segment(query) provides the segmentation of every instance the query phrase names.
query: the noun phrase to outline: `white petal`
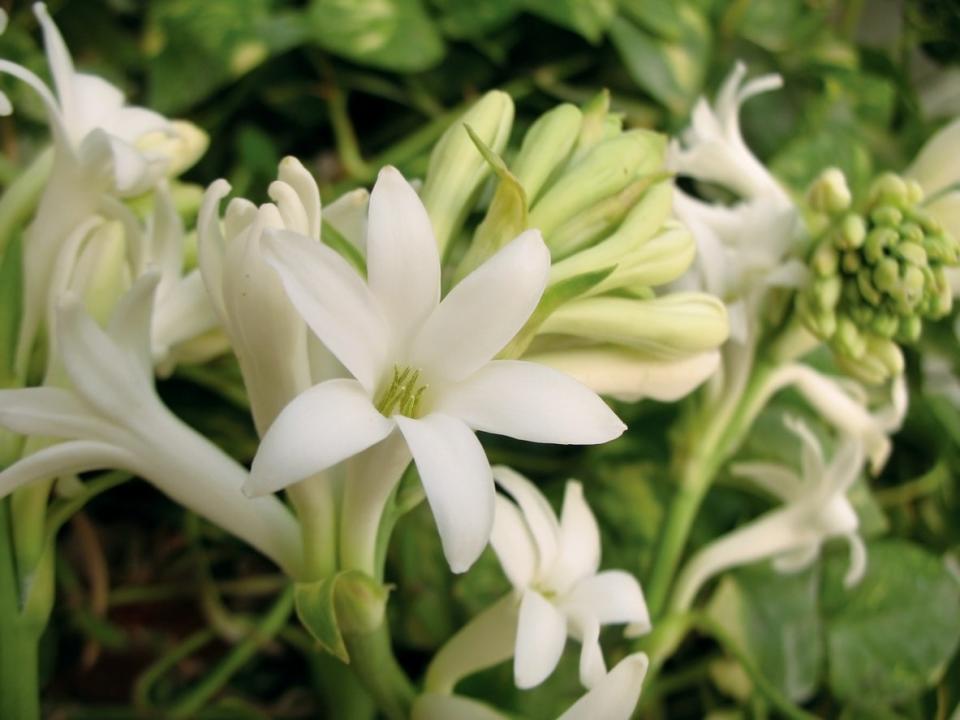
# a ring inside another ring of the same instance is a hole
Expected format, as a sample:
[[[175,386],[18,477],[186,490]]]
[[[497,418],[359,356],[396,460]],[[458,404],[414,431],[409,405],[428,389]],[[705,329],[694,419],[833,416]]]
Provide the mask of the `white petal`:
[[[600,534],[596,519],[583,497],[582,485],[577,481],[569,480],[566,486],[560,521],[559,548],[556,561],[548,574],[548,581],[554,590],[561,593],[565,592],[580,580],[595,574],[599,566],[601,553]]]
[[[457,419],[440,413],[433,413],[416,420],[399,415],[394,418],[410,448],[429,504],[438,528],[445,556],[453,572],[459,573],[467,571],[487,545],[492,531],[495,493],[490,467],[482,447],[471,429]]]
[[[530,362],[501,360],[490,362],[464,381],[444,390],[437,400],[436,409],[460,418],[475,429],[534,442],[568,444],[599,444],[620,436],[626,427],[596,393],[566,375],[550,368]]]
[[[639,582],[633,575],[621,570],[607,570],[581,581],[562,599],[561,608],[571,616],[583,618],[596,618],[600,625],[628,623],[633,624],[638,631],[645,632],[650,630],[651,624],[649,613]]]
[[[525,360],[549,366],[574,378],[599,394],[609,396],[625,402],[636,402],[646,397],[665,402],[673,402],[687,395],[716,372],[719,366],[720,353],[714,350],[673,361],[654,361],[646,355],[615,346],[600,346],[550,352],[525,356]]]
[[[516,505],[497,493],[495,500],[495,511],[490,543],[500,562],[502,569],[514,588],[522,590],[533,582],[537,567],[537,551],[529,529]]]
[[[124,96],[121,90],[99,76],[82,73],[71,73],[70,80],[72,97],[76,104],[74,115],[69,118],[75,138],[79,139],[88,132],[98,127],[118,136],[109,125],[111,117],[124,106]]]
[[[865,460],[862,442],[857,438],[846,436],[835,451],[828,468],[823,479],[824,491],[828,494],[845,494],[852,486],[860,476]]]
[[[735,476],[746,478],[756,485],[776,498],[783,501],[787,501],[797,497],[803,486],[802,480],[790,469],[774,463],[756,461],[733,463],[731,467],[731,473]]]
[[[321,223],[321,199],[316,182],[308,170],[295,157],[287,156],[280,163],[278,173],[279,180],[294,189],[306,216],[307,224],[307,230],[303,233],[315,240],[320,239]]]
[[[553,565],[558,552],[560,540],[560,530],[559,523],[552,507],[536,486],[525,477],[505,466],[500,465],[493,468],[493,475],[497,483],[513,497],[521,511],[535,543],[537,555],[538,575],[543,576]]]
[[[357,247],[362,253],[366,254],[366,246],[369,194],[366,189],[358,188],[341,196],[323,209],[323,219],[346,239]]]
[[[154,267],[136,280],[132,286],[119,300],[109,321],[107,332],[132,368],[139,368],[145,386],[152,385],[153,375],[153,368],[150,337],[154,298],[160,276]]]
[[[418,696],[414,702],[411,712],[411,720],[450,720],[454,717],[458,720],[509,720],[509,718],[483,703],[474,699],[461,696],[436,693],[426,693]]]
[[[820,549],[820,543],[812,543],[807,546],[788,552],[774,558],[772,562],[774,569],[778,572],[786,574],[798,572],[810,566],[816,559],[819,555]]]
[[[369,285],[399,338],[411,338],[438,304],[440,292],[440,259],[430,220],[422,203],[414,190],[394,167],[386,167],[381,170],[370,197],[367,237],[367,273]]]
[[[866,571],[867,563],[867,556],[866,547],[862,537],[856,532],[852,532],[845,535],[850,547],[850,563],[847,572],[844,577],[844,585],[847,589],[853,587],[861,581]]]
[[[147,191],[160,174],[160,166],[148,162],[147,158],[133,146],[125,141],[108,134],[100,128],[96,128],[86,135],[81,142],[78,152],[82,164],[90,173],[109,172],[112,185],[116,192],[125,196],[134,196]]]
[[[627,720],[634,714],[649,663],[647,656],[642,653],[635,653],[626,657],[619,663],[585,695],[560,716],[559,720]]]
[[[951,185],[960,181],[960,171],[953,160],[960,145],[960,118],[957,118],[934,134],[924,145],[905,174],[919,182],[927,195],[931,195]]]
[[[153,315],[152,343],[155,360],[161,358],[171,347],[202,335],[218,327],[219,321],[199,270],[194,269],[173,286],[168,295],[158,302]]]
[[[51,479],[61,475],[78,473],[101,469],[120,469],[136,472],[137,460],[132,454],[111,444],[92,441],[72,441],[54,445],[27,456],[0,472],[0,498],[4,497],[18,488],[34,481]]]
[[[34,13],[42,28],[46,53],[49,66],[63,113],[68,123],[72,123],[75,116],[75,100],[73,96],[73,81],[75,73],[71,57],[64,41],[57,27],[51,18],[44,3],[38,2],[33,5]]]
[[[273,230],[267,232],[264,241],[265,257],[279,274],[290,300],[313,331],[371,394],[387,370],[388,331],[376,300],[354,268],[336,252],[322,244],[292,232]]]
[[[393,428],[393,423],[376,410],[364,388],[357,381],[341,379],[328,381],[315,386],[295,397],[278,415],[263,438],[251,469],[251,473],[243,491],[249,495],[258,496],[273,492],[332,466],[366,449],[386,437]]]
[[[567,635],[566,621],[563,615],[541,595],[533,590],[527,590],[524,594],[520,606],[514,667],[515,683],[519,689],[528,689],[539,685],[553,672],[563,652]]]
[[[454,287],[429,317],[414,341],[411,351],[411,364],[433,374],[455,381],[463,380],[484,365],[510,341],[524,325],[538,304],[546,285],[550,264],[550,255],[538,231],[529,229],[503,248]]]
[[[825,473],[825,465],[822,448],[819,440],[806,423],[798,417],[787,415],[784,419],[785,426],[795,434],[801,440],[801,460],[802,476],[804,483],[812,487],[820,482]]]
[[[0,425],[17,433],[30,436],[43,436],[66,439],[94,439],[111,442],[116,441],[118,434],[117,428],[97,416],[91,407],[70,391],[58,388],[40,386],[22,389],[0,390]]]
[[[605,677],[607,672],[599,640],[600,625],[595,618],[588,618],[580,624],[579,632],[581,644],[581,652],[579,662],[579,675],[581,684],[588,688],[594,687]]]
[[[222,200],[230,191],[231,187],[224,179],[218,179],[209,186],[204,194],[197,221],[198,253],[198,264],[205,285],[221,321],[225,320],[225,310],[223,302],[223,269],[225,253],[225,243],[219,215],[219,207]]]

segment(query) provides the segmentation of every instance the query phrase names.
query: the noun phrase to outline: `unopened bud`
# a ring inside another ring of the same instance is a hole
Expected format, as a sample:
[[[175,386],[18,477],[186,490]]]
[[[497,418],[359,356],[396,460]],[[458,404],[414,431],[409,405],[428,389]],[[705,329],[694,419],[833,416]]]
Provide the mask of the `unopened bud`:
[[[511,171],[523,187],[529,202],[534,202],[552,173],[568,159],[578,138],[583,122],[583,113],[574,105],[568,103],[560,105],[544,114],[534,122],[524,137],[520,150],[511,165]]]
[[[819,212],[831,215],[842,212],[851,206],[852,197],[843,172],[837,168],[828,168],[811,185],[807,194],[807,201],[811,208]]]

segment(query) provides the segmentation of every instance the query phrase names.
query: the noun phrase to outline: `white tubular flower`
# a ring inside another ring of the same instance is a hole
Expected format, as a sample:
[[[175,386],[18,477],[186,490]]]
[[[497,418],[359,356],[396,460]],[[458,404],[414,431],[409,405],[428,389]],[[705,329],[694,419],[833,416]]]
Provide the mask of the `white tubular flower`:
[[[239,361],[257,429],[262,437],[280,411],[291,399],[311,385],[305,326],[299,313],[291,304],[277,275],[266,263],[262,245],[266,228],[289,230],[319,246],[321,219],[321,200],[315,181],[299,161],[287,156],[280,163],[277,180],[267,190],[273,202],[257,206],[245,199],[235,198],[229,203],[223,221],[219,216],[219,205],[231,188],[225,180],[215,181],[206,192],[198,220],[199,262],[203,280]]]
[[[559,520],[545,498],[529,480],[506,467],[499,466],[493,470],[498,484],[513,497],[515,504],[499,495],[491,544],[520,600],[515,650],[514,675],[517,686],[526,689],[540,684],[551,674],[559,661],[569,634],[581,642],[580,680],[587,687],[592,687],[606,672],[599,641],[600,625],[623,623],[650,630],[650,618],[639,583],[631,574],[617,570],[598,572],[601,552],[599,528],[589,507],[584,500],[581,485],[574,480],[567,483],[561,515]]]
[[[786,261],[785,256],[794,243],[799,217],[794,205],[784,190],[748,148],[741,135],[739,120],[740,107],[752,96],[781,87],[782,81],[778,75],[763,76],[744,83],[745,66],[738,62],[719,92],[713,108],[702,97],[695,107],[690,128],[670,148],[667,165],[680,175],[716,183],[736,193],[740,199],[731,206],[712,205],[697,199],[676,188],[673,211],[693,234],[697,244],[697,257],[691,271],[675,285],[678,289],[700,289],[722,298],[729,305],[731,338],[738,342],[746,342],[751,331],[751,316],[763,290],[769,287],[799,285],[806,275],[801,261]]]
[[[284,505],[274,498],[251,500],[242,495],[241,487],[247,475],[245,469],[173,415],[162,403],[154,391],[150,339],[152,301],[159,278],[155,271],[140,277],[117,305],[106,332],[97,325],[73,295],[62,299],[55,318],[60,358],[73,389],[42,387],[0,391],[0,425],[20,434],[58,438],[64,441],[27,456],[0,473],[0,498],[29,482],[106,468],[122,469],[143,477],[174,500],[251,544],[295,578],[300,571],[302,553],[297,523]]]
[[[551,258],[537,231],[527,231],[464,279],[440,303],[440,261],[430,221],[414,190],[393,167],[383,169],[369,199],[366,282],[339,254],[298,232],[269,230],[268,255],[294,304],[315,334],[355,378],[322,382],[293,399],[271,426],[254,461],[248,491],[254,494],[273,492],[358,454],[398,431],[413,455],[451,567],[456,572],[465,571],[486,546],[493,522],[494,490],[489,463],[473,431],[481,430],[537,442],[592,444],[604,442],[620,435],[625,427],[599,397],[575,381],[551,369],[528,362],[491,360],[525,324],[544,290]]]
[[[632,717],[638,701],[649,664],[648,657],[643,653],[635,653],[625,657],[590,690],[559,716],[558,720],[628,720]],[[462,720],[507,720],[507,716],[476,700],[462,696],[427,692],[415,700],[412,710],[412,720],[448,720],[453,717]]]
[[[24,372],[37,330],[48,304],[56,301],[46,295],[62,243],[75,227],[99,211],[103,196],[134,196],[150,190],[167,171],[184,169],[199,157],[206,145],[204,133],[188,123],[173,123],[151,110],[127,105],[121,91],[99,77],[76,72],[65,43],[42,2],[34,4],[34,11],[43,31],[46,52],[56,94],[30,70],[0,58],[0,72],[20,79],[36,92],[45,106],[54,146],[53,168],[32,224],[28,227],[24,247],[24,306],[18,343],[17,368]],[[0,93],[0,110],[13,111],[8,98]],[[181,140],[169,143],[157,141],[161,136]]]
[[[890,435],[899,429],[906,414],[908,403],[908,393],[905,379],[900,375],[891,382],[889,404],[872,413],[866,407],[867,399],[861,386],[854,381],[828,376],[806,365],[794,363],[780,367],[767,378],[758,399],[758,405],[765,405],[768,399],[777,392],[787,387],[793,387],[829,422],[841,432],[859,439],[863,443],[872,474],[877,475],[885,464],[891,451]]]
[[[817,438],[803,422],[797,419],[787,419],[786,424],[802,442],[801,474],[797,475],[792,469],[768,462],[745,462],[732,465],[733,473],[751,480],[762,489],[783,502],[782,506],[714,541],[694,555],[678,579],[674,609],[687,609],[700,588],[709,579],[726,570],[768,558],[774,558],[774,567],[780,572],[795,572],[807,567],[818,557],[822,545],[831,538],[845,538],[850,544],[850,565],[843,582],[848,588],[860,581],[866,569],[866,549],[858,530],[858,517],[846,494],[860,475],[864,461],[863,443],[859,438],[844,435],[829,464],[825,464],[822,448]]]

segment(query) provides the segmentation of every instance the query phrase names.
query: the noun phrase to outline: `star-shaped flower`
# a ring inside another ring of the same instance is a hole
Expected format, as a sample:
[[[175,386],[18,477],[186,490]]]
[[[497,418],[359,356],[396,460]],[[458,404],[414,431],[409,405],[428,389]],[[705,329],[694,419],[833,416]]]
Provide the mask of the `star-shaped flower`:
[[[486,546],[493,522],[495,493],[490,466],[474,431],[480,430],[537,442],[593,444],[619,437],[625,427],[596,394],[561,373],[530,362],[493,360],[529,318],[544,291],[550,266],[549,253],[537,230],[526,231],[460,282],[440,301],[440,261],[430,220],[414,190],[393,167],[382,170],[369,199],[366,280],[338,254],[321,243],[288,230],[267,230],[266,251],[290,298],[312,330],[354,377],[321,382],[292,400],[268,429],[255,459],[247,489],[253,494],[273,492],[334,465],[399,432],[412,454],[436,520],[447,559],[455,572],[465,571]]]

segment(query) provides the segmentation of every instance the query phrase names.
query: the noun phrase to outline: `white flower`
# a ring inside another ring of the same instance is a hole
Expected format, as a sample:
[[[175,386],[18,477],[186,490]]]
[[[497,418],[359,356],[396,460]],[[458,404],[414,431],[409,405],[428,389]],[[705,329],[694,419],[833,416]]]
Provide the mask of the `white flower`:
[[[288,156],[279,163],[278,180],[271,183],[268,192],[274,202],[258,206],[239,197],[230,201],[222,222],[218,214],[220,204],[231,188],[225,180],[214,181],[205,194],[198,221],[199,263],[204,282],[239,362],[257,430],[262,436],[284,406],[311,384],[306,329],[302,317],[291,304],[277,275],[266,263],[261,245],[266,228],[287,229],[319,245],[321,222],[321,200],[315,181],[299,161]]]
[[[928,201],[924,206],[925,210],[942,223],[949,232],[956,237],[960,237],[960,167],[957,162],[957,156],[960,151],[960,118],[957,118],[935,133],[924,145],[904,175],[919,182]]]
[[[160,277],[154,271],[143,275],[120,300],[105,332],[88,316],[75,296],[62,299],[55,318],[60,358],[73,389],[41,387],[0,391],[0,425],[20,434],[58,438],[64,441],[27,456],[0,473],[0,498],[32,481],[114,467],[140,475],[174,500],[205,517],[258,549],[294,577],[301,566],[299,527],[288,509],[275,498],[247,499],[240,490],[247,474],[243,467],[173,415],[162,403],[154,391],[150,338],[152,300]]]
[[[860,475],[865,458],[861,439],[844,434],[829,464],[825,464],[822,448],[817,438],[803,422],[797,419],[787,419],[786,424],[800,439],[802,447],[800,476],[790,468],[768,462],[743,462],[732,465],[732,473],[749,479],[784,504],[780,507],[714,541],[694,555],[678,579],[675,609],[685,609],[692,601],[698,589],[710,578],[727,569],[774,557],[774,567],[782,572],[794,572],[806,567],[816,559],[824,542],[835,537],[845,538],[850,544],[850,565],[844,581],[848,587],[860,581],[866,568],[866,549],[858,530],[858,517],[846,494]]]
[[[752,96],[781,87],[780,76],[768,75],[743,83],[746,67],[738,62],[719,92],[713,109],[702,97],[694,109],[691,127],[671,145],[667,165],[679,174],[718,184],[736,193],[740,199],[730,206],[715,205],[696,199],[677,187],[674,202],[674,212],[693,234],[697,244],[697,258],[691,271],[674,286],[679,289],[702,289],[728,302],[730,313],[731,339],[744,343],[751,332],[755,307],[764,289],[777,286],[796,286],[805,278],[804,264],[784,258],[795,243],[799,217],[793,203],[775,179],[751,152],[742,138],[739,122],[740,107]]]
[[[601,554],[599,529],[578,482],[568,481],[559,521],[547,501],[530,481],[506,467],[499,466],[493,470],[498,484],[512,496],[516,505],[499,494],[491,544],[516,592],[521,597],[516,635],[514,673],[517,687],[528,688],[538,685],[551,674],[559,660],[569,634],[581,641],[580,678],[585,686],[592,687],[606,672],[599,641],[600,625],[625,622],[649,631],[650,619],[639,583],[631,574],[617,570],[598,572]]]
[[[638,701],[649,663],[647,656],[643,653],[635,653],[625,657],[590,690],[559,716],[558,720],[628,720],[632,717]],[[459,720],[507,720],[507,716],[476,700],[462,696],[429,692],[419,696],[414,703],[411,715],[414,720],[448,720],[453,717]]]
[[[336,379],[318,384],[295,398],[279,415],[267,433],[255,458],[248,490],[255,494],[272,492],[336,464],[400,432],[414,458],[438,527],[446,556],[455,572],[466,571],[487,544],[493,520],[494,490],[489,464],[474,431],[481,430],[538,442],[601,443],[620,435],[625,427],[596,395],[563,374],[532,363],[491,359],[519,331],[536,306],[545,287],[551,259],[538,231],[526,231],[466,278],[440,302],[440,261],[429,219],[416,193],[394,168],[383,169],[369,199],[366,282],[339,254],[317,242],[291,231],[268,230],[267,250],[290,298],[312,330],[356,379]]]

